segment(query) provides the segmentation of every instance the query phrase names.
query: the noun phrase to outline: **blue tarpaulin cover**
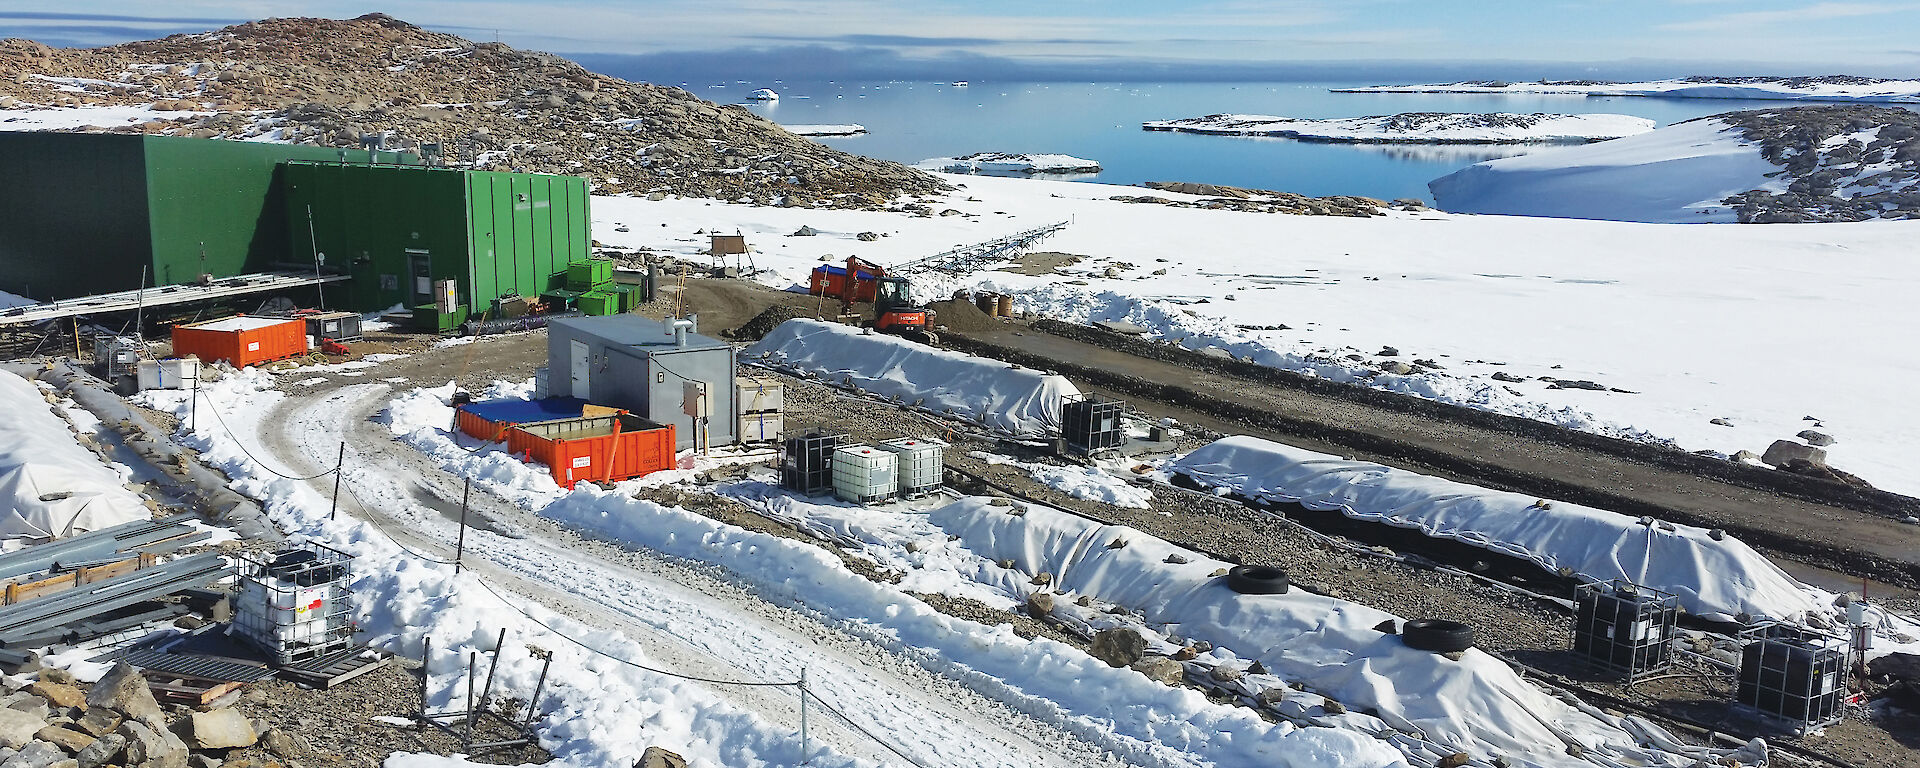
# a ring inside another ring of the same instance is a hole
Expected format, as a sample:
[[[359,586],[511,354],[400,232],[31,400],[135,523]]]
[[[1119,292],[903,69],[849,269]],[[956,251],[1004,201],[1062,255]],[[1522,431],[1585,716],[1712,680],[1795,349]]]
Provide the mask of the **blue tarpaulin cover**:
[[[502,399],[470,403],[459,407],[460,410],[497,424],[523,424],[582,417],[587,400],[579,398],[565,397],[536,400]]]

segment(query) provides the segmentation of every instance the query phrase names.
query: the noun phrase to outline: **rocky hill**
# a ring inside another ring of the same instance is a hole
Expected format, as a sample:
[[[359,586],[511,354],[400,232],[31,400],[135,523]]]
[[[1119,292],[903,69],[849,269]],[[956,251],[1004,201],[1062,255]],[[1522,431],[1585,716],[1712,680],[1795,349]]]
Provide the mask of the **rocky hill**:
[[[1920,218],[1920,112],[1896,108],[1851,105],[1734,112],[1715,117],[1736,127],[1747,141],[1758,145],[1766,160],[1782,168],[1771,176],[1785,191],[1751,190],[1725,199],[1744,222],[1854,221],[1877,218]]]
[[[677,88],[626,81],[594,73],[560,57],[428,31],[380,13],[348,20],[272,19],[213,31],[92,49],[57,49],[27,40],[0,40],[0,109],[150,105],[154,113],[104,130],[220,138],[260,138],[323,146],[359,147],[362,134],[392,131],[389,147],[439,143],[449,163],[489,169],[578,174],[591,178],[598,193],[665,193],[798,206],[882,208],[899,196],[943,190],[939,179],[899,164],[851,155],[793,135],[742,107],[715,105]]]

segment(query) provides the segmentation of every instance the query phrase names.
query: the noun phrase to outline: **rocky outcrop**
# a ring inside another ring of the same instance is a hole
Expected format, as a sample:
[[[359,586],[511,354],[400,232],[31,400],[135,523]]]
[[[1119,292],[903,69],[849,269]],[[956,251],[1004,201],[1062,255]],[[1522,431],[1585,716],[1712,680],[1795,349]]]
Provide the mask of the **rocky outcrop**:
[[[1881,218],[1920,219],[1920,112],[1889,107],[1850,105],[1743,111],[1715,116],[1739,130],[1747,141],[1758,144],[1766,160],[1782,168],[1774,178],[1785,191],[1756,189],[1728,197],[1723,201],[1736,210],[1742,223],[1856,221]]]
[[[1185,182],[1147,182],[1143,185],[1150,189],[1204,197],[1200,200],[1177,200],[1151,195],[1129,196],[1115,196],[1110,199],[1122,202],[1145,203],[1179,207],[1302,215],[1369,217],[1381,214],[1382,209],[1389,207],[1386,202],[1370,198],[1351,196],[1310,197],[1294,193]]]
[[[55,49],[27,40],[0,40],[0,99],[17,108],[147,104],[170,112],[150,121],[93,129],[216,138],[256,138],[354,149],[367,134],[386,134],[395,147],[437,144],[448,163],[488,169],[580,174],[593,180],[596,193],[655,192],[803,206],[880,208],[903,195],[942,191],[946,184],[913,168],[833,150],[792,134],[741,107],[708,103],[679,88],[630,82],[594,73],[560,57],[431,32],[379,13],[348,20],[273,19],[193,34],[92,49]]]

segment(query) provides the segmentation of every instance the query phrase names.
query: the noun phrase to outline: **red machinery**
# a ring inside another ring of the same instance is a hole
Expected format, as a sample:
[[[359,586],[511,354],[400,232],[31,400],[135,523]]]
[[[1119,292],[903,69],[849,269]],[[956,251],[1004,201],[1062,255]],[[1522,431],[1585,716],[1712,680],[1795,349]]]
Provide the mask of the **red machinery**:
[[[928,344],[936,344],[937,338],[930,329],[934,313],[914,304],[910,292],[910,284],[906,278],[888,275],[885,268],[855,256],[848,258],[844,268],[827,265],[817,266],[810,276],[810,294],[841,299],[843,317],[852,314],[855,302],[871,302],[875,308],[871,326],[882,332],[901,336]]]

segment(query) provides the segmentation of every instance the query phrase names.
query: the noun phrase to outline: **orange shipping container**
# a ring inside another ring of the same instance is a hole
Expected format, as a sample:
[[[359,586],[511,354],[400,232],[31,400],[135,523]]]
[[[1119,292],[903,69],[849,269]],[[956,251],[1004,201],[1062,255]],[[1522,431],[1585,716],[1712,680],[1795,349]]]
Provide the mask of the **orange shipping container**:
[[[197,355],[202,361],[225,361],[237,368],[297,356],[308,352],[305,322],[297,319],[263,318],[242,316],[175,326],[172,332],[173,356]]]
[[[622,412],[616,415],[579,418],[520,425],[507,430],[508,451],[547,465],[560,487],[571,488],[579,480],[610,482],[638,477],[674,467],[676,438],[673,426],[660,424]]]

